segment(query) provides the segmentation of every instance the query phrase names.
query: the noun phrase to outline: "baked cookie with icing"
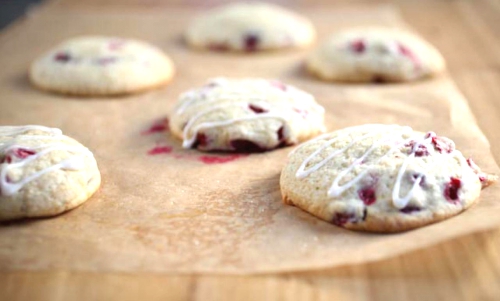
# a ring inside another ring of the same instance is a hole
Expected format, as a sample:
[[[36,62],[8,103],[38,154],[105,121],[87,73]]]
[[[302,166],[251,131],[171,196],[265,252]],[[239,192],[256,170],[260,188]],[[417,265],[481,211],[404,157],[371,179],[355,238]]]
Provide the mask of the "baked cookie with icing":
[[[37,87],[45,90],[67,94],[86,96],[98,96],[131,94],[158,87],[167,84],[173,76],[174,70],[173,63],[160,49],[141,41],[114,37],[94,36],[84,36],[68,40],[57,46],[34,61],[30,69],[30,80]]]
[[[477,202],[481,189],[495,181],[497,177],[483,173],[471,159],[467,159],[456,149],[453,141],[430,132],[425,133],[414,131],[409,127],[396,125],[379,125],[375,124],[347,128],[319,136],[297,147],[290,155],[287,163],[281,172],[280,185],[284,202],[298,207],[324,220],[348,229],[378,232],[397,232],[412,229],[442,220],[458,214]]]
[[[405,82],[435,75],[444,71],[446,62],[436,48],[421,38],[407,31],[396,29],[374,27],[372,28],[359,28],[349,29],[336,34],[312,52],[307,61],[307,68],[311,73],[324,80],[346,82]]]
[[[203,48],[218,51],[244,51],[249,52],[265,50],[273,50],[287,48],[299,48],[310,45],[315,40],[315,29],[309,20],[291,11],[273,4],[254,2],[252,3],[235,3],[216,8],[195,19],[190,25],[185,35],[187,43],[194,48]]]
[[[173,134],[183,140],[183,148],[196,148],[203,151],[259,152],[273,149],[283,146],[295,144],[315,136],[324,131],[324,108],[317,104],[313,96],[290,85],[274,80],[252,78],[240,79],[217,78],[209,81],[203,87],[191,90],[182,94],[179,99],[170,116],[170,128]]]
[[[73,208],[85,202],[99,187],[101,179],[97,164],[91,151],[73,139],[62,134],[60,129],[32,125],[30,126],[0,126],[0,221],[31,217],[39,217],[56,215]]]

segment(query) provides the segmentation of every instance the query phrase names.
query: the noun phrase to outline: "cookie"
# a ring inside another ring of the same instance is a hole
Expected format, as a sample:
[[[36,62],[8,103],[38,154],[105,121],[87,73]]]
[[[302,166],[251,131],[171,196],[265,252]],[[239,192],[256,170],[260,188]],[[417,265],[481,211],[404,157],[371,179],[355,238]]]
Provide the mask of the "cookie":
[[[95,160],[92,153],[85,147],[70,137],[64,136],[59,129],[31,125],[29,126],[0,126],[0,221],[31,217],[39,217],[56,215],[73,208],[85,202],[100,186],[100,174]]]
[[[57,46],[34,61],[30,69],[30,80],[36,87],[45,90],[67,94],[86,96],[98,96],[132,94],[165,85],[171,80],[174,72],[173,63],[160,49],[141,41],[113,37],[93,36],[86,36],[71,39]]]
[[[256,2],[258,3],[235,3],[216,8],[195,19],[190,25],[185,35],[187,43],[194,48],[203,48],[218,51],[243,51],[248,52],[289,48],[300,48],[311,44],[315,38],[315,30],[310,21],[299,15],[284,8],[272,4]]]
[[[425,133],[414,131],[409,127],[394,125],[379,125],[375,124],[347,128],[320,136],[297,147],[290,155],[280,177],[280,186],[284,202],[298,207],[326,221],[347,229],[377,232],[397,232],[412,229],[442,220],[458,214],[477,202],[481,189],[495,181],[497,177],[483,173],[471,159],[467,159],[456,149],[453,141],[430,132]]]
[[[311,73],[324,80],[346,82],[405,82],[435,75],[444,71],[446,62],[436,48],[416,35],[406,31],[395,29],[373,27],[375,28],[358,28],[345,30],[333,36],[315,50],[307,59],[307,68]]]
[[[275,80],[257,79],[236,79],[219,78],[211,80],[203,87],[186,92],[182,94],[170,116],[170,128],[173,134],[183,140],[183,148],[196,148],[203,151],[259,152],[273,149],[283,146],[295,144],[315,136],[324,131],[324,108],[317,104],[313,96],[294,87]]]

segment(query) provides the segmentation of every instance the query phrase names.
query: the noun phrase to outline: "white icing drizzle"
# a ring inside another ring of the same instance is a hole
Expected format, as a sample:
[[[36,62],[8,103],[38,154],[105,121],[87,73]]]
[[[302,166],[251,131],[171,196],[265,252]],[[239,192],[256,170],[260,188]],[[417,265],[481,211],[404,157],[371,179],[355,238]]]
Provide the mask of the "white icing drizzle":
[[[394,131],[398,131],[401,135],[412,132],[411,127],[403,127],[396,125],[387,126],[383,125],[370,124],[346,129],[345,133],[337,136],[324,142],[322,146],[316,150],[303,161],[299,167],[295,175],[298,178],[304,178],[317,171],[333,158],[341,154],[359,142],[384,132],[388,132],[370,146],[360,157],[355,159],[351,164],[337,175],[329,188],[327,193],[329,197],[337,197],[353,186],[364,177],[369,170],[368,166],[363,170],[354,178],[346,183],[339,185],[340,181],[373,152],[377,146],[391,140],[395,134]],[[398,172],[392,193],[393,204],[396,208],[401,209],[407,206],[413,195],[423,178],[422,174],[417,177],[408,193],[404,196],[400,196],[400,191],[403,177],[410,162],[413,159],[420,146],[432,147],[432,139],[436,135],[430,131],[423,137],[411,137],[397,142],[384,154],[373,162],[374,165],[395,151],[413,141],[411,153],[404,160]],[[367,134],[353,140],[347,145],[341,149],[335,150],[324,159],[306,169],[307,164],[333,143],[349,135],[352,131],[361,129],[363,128],[370,129]],[[458,150],[454,150],[447,155],[458,157],[461,163],[462,170],[468,165]],[[325,138],[329,134],[325,134],[306,143],[295,149],[293,152],[310,144]]]
[[[422,139],[416,140],[412,148],[411,154],[405,158],[401,167],[398,172],[395,184],[392,192],[393,204],[398,208],[404,208],[409,202],[416,188],[420,183],[422,179],[423,175],[419,175],[415,180],[409,192],[404,197],[400,197],[400,189],[402,181],[402,178],[411,159],[415,158],[415,154],[418,149],[420,145],[428,144],[432,139],[435,134],[431,132],[425,136],[429,136]]]
[[[93,154],[85,147],[78,145],[68,145],[61,142],[69,138],[63,135],[60,129],[31,125],[27,126],[0,126],[0,138],[9,138],[4,141],[0,141],[0,153],[11,156],[11,158],[15,158],[13,162],[5,162],[0,165],[0,191],[1,195],[8,196],[14,195],[28,183],[51,171],[62,169],[67,170],[79,170],[84,168],[84,156],[93,157]],[[58,150],[63,150],[75,155],[36,172],[25,176],[16,182],[11,182],[8,178],[9,171],[25,167],[28,164],[49,153]],[[28,141],[34,140],[52,141],[50,143],[34,146],[25,145],[21,142]],[[17,157],[13,152],[20,149],[35,153],[24,158]],[[50,135],[36,135],[22,134],[33,130],[41,131]]]
[[[281,120],[284,124],[287,120],[287,113],[297,114],[301,116],[301,112],[295,111],[295,109],[303,109],[295,105],[296,106],[284,105],[280,106],[275,104],[272,107],[264,95],[255,94],[255,92],[249,91],[249,94],[241,92],[237,86],[233,91],[229,90],[222,94],[203,94],[203,89],[212,90],[208,85],[202,89],[189,91],[180,96],[183,101],[175,111],[176,114],[183,114],[187,108],[194,111],[199,107],[204,106],[208,103],[217,103],[217,105],[213,105],[207,109],[198,112],[192,117],[188,121],[183,130],[183,147],[188,148],[192,147],[196,140],[197,133],[202,129],[220,127],[251,120],[271,118]],[[249,115],[222,121],[213,121],[203,122],[195,126],[194,125],[200,118],[212,112],[229,107],[239,107],[249,112]],[[299,94],[303,98],[310,98],[303,105],[313,106],[317,111],[325,111],[322,107],[314,103],[314,98],[310,95],[302,91],[295,89],[290,86],[286,87],[295,94]],[[268,112],[256,113],[249,108],[249,104],[255,105]],[[223,86],[227,83],[222,79],[216,79],[215,83]],[[271,85],[269,81],[263,80],[264,86]],[[284,113],[279,113],[269,112],[272,110]],[[299,96],[293,97],[297,100]],[[211,80],[209,83],[215,82]],[[290,93],[284,91],[282,93]],[[226,85],[225,89],[229,88]],[[201,92],[202,97],[199,96]]]

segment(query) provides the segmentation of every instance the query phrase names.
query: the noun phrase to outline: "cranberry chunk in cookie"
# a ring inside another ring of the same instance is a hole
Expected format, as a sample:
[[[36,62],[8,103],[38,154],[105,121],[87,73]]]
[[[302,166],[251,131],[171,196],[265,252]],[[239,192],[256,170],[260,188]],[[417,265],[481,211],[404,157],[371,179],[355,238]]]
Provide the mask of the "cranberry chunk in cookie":
[[[87,36],[74,38],[64,42],[40,57],[33,62],[30,71],[30,79],[35,86],[45,90],[67,94],[86,96],[99,96],[135,93],[166,84],[172,78],[174,68],[172,62],[160,49],[141,41],[113,37],[95,36]]]
[[[184,148],[195,148],[206,151],[261,152],[296,143],[313,137],[324,131],[324,109],[317,104],[313,96],[292,86],[273,80],[249,78],[245,79],[216,78],[211,80],[202,87],[183,93],[171,114],[170,127],[173,134],[182,139]]]
[[[200,16],[191,23],[185,35],[187,43],[194,48],[202,48],[217,51],[229,51],[256,52],[266,50],[273,50],[287,48],[300,48],[311,44],[315,37],[315,31],[310,21],[303,17],[286,9],[273,4],[263,3],[252,3],[236,3],[218,7]]]
[[[64,136],[59,129],[30,125],[28,126],[0,126],[0,221],[31,217],[52,216],[74,208],[87,200],[98,188],[100,184],[100,174],[93,154],[85,147],[70,137]]]
[[[324,80],[346,82],[401,82],[410,81],[437,74],[443,71],[445,67],[445,63],[440,53],[431,45],[419,37],[409,32],[395,29],[374,27],[372,28],[357,28],[345,30],[334,35],[311,54],[307,60],[307,68],[311,73]]]
[[[286,203],[292,204],[316,216],[334,224],[348,229],[378,232],[399,232],[419,227],[451,217],[467,209],[478,200],[481,189],[495,181],[496,177],[482,172],[470,159],[465,159],[461,152],[456,149],[453,141],[430,132],[425,133],[413,131],[409,126],[371,124],[347,128],[323,135],[302,144],[290,154],[289,159],[281,174],[280,183],[283,198]]]

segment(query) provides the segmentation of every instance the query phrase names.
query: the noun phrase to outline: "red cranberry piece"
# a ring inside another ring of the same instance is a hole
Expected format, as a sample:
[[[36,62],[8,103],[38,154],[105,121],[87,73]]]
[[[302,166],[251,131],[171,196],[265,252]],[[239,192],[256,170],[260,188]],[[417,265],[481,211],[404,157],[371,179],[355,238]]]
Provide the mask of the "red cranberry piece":
[[[36,154],[36,152],[34,151],[21,148],[14,150],[14,154],[19,158],[23,159],[29,156]]]
[[[433,132],[429,132],[423,137],[426,139],[431,138],[432,136],[432,138],[436,137],[436,134]]]
[[[340,213],[336,212],[334,216],[332,222],[334,225],[342,227],[344,225],[349,222],[353,222],[356,221],[356,217],[354,214],[350,213]]]
[[[435,149],[440,153],[446,152],[444,153],[450,153],[454,150],[454,146],[451,140],[445,139],[444,138],[435,136],[436,137],[432,137],[432,145],[433,143]]]
[[[254,112],[257,114],[268,112],[268,111],[260,107],[253,104],[249,104],[249,108]]]
[[[415,66],[415,68],[420,68],[420,62],[418,58],[413,51],[412,51],[407,47],[404,45],[399,43],[398,45],[398,49],[400,53],[404,56],[408,57],[413,63]]]
[[[12,160],[11,156],[7,155],[6,155],[1,159],[0,163],[6,163],[10,164],[12,161]]]
[[[486,187],[484,186],[488,184],[485,184],[486,180],[487,182],[487,177],[483,174],[479,174],[481,175],[478,175],[480,181],[483,185],[483,187]]]
[[[34,151],[22,148],[17,148],[19,149],[14,149],[11,154],[21,159],[24,159],[32,155],[36,154],[36,152]],[[0,162],[1,163],[8,163],[8,164],[12,162],[12,157],[10,154],[6,154],[2,159]]]
[[[447,200],[452,203],[457,203],[459,200],[458,192],[461,187],[462,184],[460,179],[459,178],[451,177],[450,182],[446,184],[444,192],[444,195]]]
[[[70,61],[71,60],[71,56],[67,53],[63,52],[59,52],[61,53],[57,53],[54,57],[54,60],[58,62],[65,63]]]
[[[244,48],[245,50],[250,52],[252,51],[256,51],[260,42],[260,39],[258,35],[253,33],[247,33],[243,38],[244,44]]]
[[[429,154],[429,153],[425,145],[420,144],[414,151],[414,149],[416,142],[417,141],[411,141],[404,146],[410,147],[408,155],[409,153],[410,155],[413,151],[414,152],[416,157],[428,156]]]
[[[363,201],[364,204],[368,206],[374,204],[376,201],[376,196],[375,189],[372,188],[374,187],[366,187],[359,190],[358,193],[359,198]]]
[[[412,205],[407,205],[407,206],[399,210],[401,212],[407,214],[409,214],[420,211],[421,209],[422,208]]]
[[[197,133],[195,141],[192,148],[205,147],[208,145],[208,140],[207,136],[203,133]]]
[[[417,157],[428,156],[429,154],[428,150],[427,149],[424,145],[419,145],[417,149],[415,151],[415,156]]]
[[[257,144],[251,141],[243,139],[235,139],[237,140],[232,140],[231,139],[230,144],[234,151],[241,152],[262,152],[266,150],[261,147]]]
[[[357,40],[352,41],[349,46],[351,51],[355,53],[361,54],[362,53],[366,50],[366,46],[365,42],[361,39],[357,39]]]

